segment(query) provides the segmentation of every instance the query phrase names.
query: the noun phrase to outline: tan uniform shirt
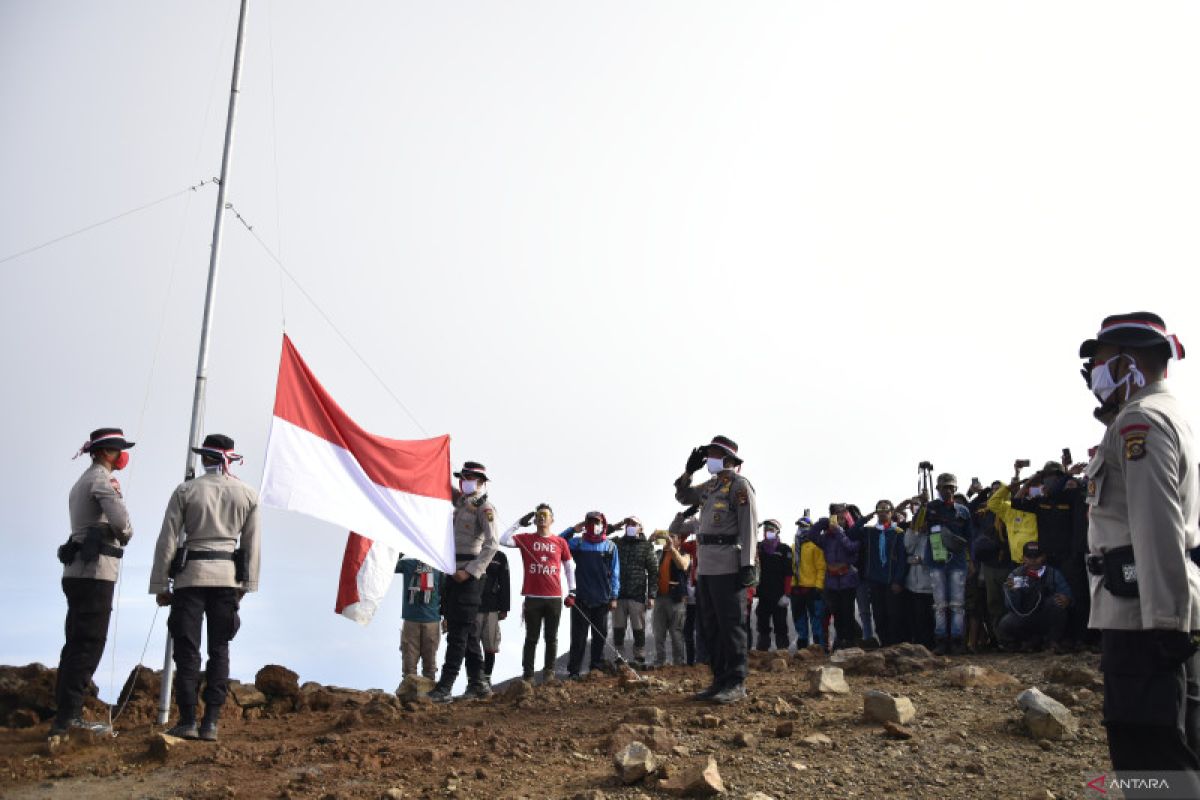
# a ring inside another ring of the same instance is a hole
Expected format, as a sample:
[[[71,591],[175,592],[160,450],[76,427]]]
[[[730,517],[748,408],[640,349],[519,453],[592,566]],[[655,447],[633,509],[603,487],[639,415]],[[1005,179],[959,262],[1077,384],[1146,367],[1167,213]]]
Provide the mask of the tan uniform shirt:
[[[697,574],[702,576],[737,573],[741,567],[754,565],[758,522],[755,492],[750,482],[739,474],[726,471],[697,486],[689,486],[685,477],[676,484],[676,500],[683,505],[701,504],[697,533]],[[703,537],[710,535],[732,535],[738,537],[735,544],[704,544]]]
[[[233,560],[188,560],[184,570],[174,578],[174,588],[179,589],[197,587],[230,587],[252,592],[258,588],[260,554],[258,494],[254,489],[237,478],[214,470],[181,484],[174,491],[169,501],[156,547],[149,587],[149,593],[157,594],[168,590],[168,570],[181,543],[190,551],[215,551],[231,553],[240,545],[247,553],[247,580],[241,583],[235,580],[235,568]]]
[[[1122,408],[1105,433],[1101,444],[1087,468],[1090,521],[1088,537],[1089,552],[1096,556],[1111,548],[1133,545],[1139,597],[1118,597],[1103,588],[1101,576],[1090,576],[1092,600],[1089,627],[1101,629],[1132,630],[1164,629],[1185,631],[1200,630],[1200,572],[1186,551],[1200,544],[1200,490],[1192,434],[1175,397],[1160,383],[1145,388]]]
[[[88,528],[98,526],[110,529],[103,538],[105,544],[122,548],[132,538],[132,527],[117,478],[103,465],[92,464],[74,484],[69,494],[70,538],[79,543],[83,543]],[[89,578],[116,582],[119,570],[119,559],[101,554],[95,561],[86,564],[80,556],[70,564],[64,566],[63,577],[76,578]]]
[[[455,543],[456,565],[478,579],[482,577],[499,547],[495,508],[483,493],[478,492],[470,496],[463,496],[455,490],[453,523]]]

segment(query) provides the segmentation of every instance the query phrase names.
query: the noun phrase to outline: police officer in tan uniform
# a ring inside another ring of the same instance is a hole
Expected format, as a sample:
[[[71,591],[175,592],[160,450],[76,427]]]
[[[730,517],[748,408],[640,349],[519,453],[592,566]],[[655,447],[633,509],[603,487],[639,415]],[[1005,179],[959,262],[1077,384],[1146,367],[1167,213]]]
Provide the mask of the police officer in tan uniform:
[[[484,575],[499,547],[495,508],[489,500],[486,491],[488,478],[485,466],[478,462],[466,461],[461,471],[453,474],[459,481],[459,487],[453,491],[456,572],[445,577],[443,585],[443,604],[447,633],[445,659],[438,683],[427,695],[433,702],[444,703],[453,701],[452,689],[465,657],[468,678],[467,698],[482,698],[491,693],[483,678],[484,660],[478,630]]]
[[[1182,771],[1172,777],[1171,796],[1200,797],[1200,760],[1188,735],[1188,715],[1196,712],[1198,662],[1194,633],[1200,629],[1200,571],[1187,554],[1200,543],[1200,486],[1192,434],[1179,403],[1163,382],[1170,359],[1184,357],[1183,349],[1156,314],[1142,312],[1107,317],[1097,336],[1082,343],[1079,356],[1089,361],[1083,372],[1101,405],[1096,414],[1108,427],[1087,469],[1090,516],[1087,565],[1091,584],[1090,627],[1100,629],[1105,690],[1103,713],[1114,770]]]
[[[204,474],[177,486],[169,501],[156,547],[149,586],[159,604],[171,606],[167,625],[173,641],[176,671],[174,685],[179,721],[167,733],[184,738],[217,741],[217,721],[226,698],[229,673],[229,643],[240,627],[238,612],[243,595],[258,589],[260,552],[258,492],[228,472],[231,464],[243,460],[234,450],[234,441],[228,436],[211,433],[195,451],[201,458]],[[206,618],[208,658],[204,683],[204,715],[199,727],[196,722],[201,656],[201,627]]]
[[[675,482],[675,498],[682,505],[699,504],[701,508],[697,536],[697,598],[701,627],[709,655],[713,680],[710,687],[694,695],[694,699],[707,699],[724,704],[746,698],[744,683],[747,673],[748,634],[745,625],[748,588],[757,584],[755,561],[758,520],[754,487],[740,473],[741,460],[736,442],[724,436],[715,436],[709,445],[695,448],[687,460],[685,471]],[[712,478],[696,486],[691,486],[692,474],[706,465]]]
[[[65,628],[65,643],[61,653],[55,689],[56,713],[49,736],[61,736],[73,728],[95,731],[107,730],[107,725],[82,721],[81,714],[86,691],[103,655],[120,559],[132,535],[132,528],[119,483],[113,473],[124,468],[129,460],[128,450],[135,444],[126,440],[120,428],[101,428],[93,431],[77,455],[89,454],[92,462],[72,488],[69,496],[70,534],[66,543],[59,548],[58,557],[64,566],[62,584],[68,607]]]

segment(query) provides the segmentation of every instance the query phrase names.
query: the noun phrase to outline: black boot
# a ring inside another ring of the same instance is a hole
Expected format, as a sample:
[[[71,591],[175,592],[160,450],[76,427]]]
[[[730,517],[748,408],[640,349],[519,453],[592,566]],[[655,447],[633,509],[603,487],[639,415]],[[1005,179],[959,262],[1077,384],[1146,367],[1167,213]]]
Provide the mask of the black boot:
[[[218,722],[221,710],[221,706],[206,706],[204,715],[199,728],[198,734],[198,738],[205,741],[215,742],[218,738]]]
[[[167,730],[165,734],[180,738],[192,740],[199,738],[199,732],[196,721],[194,706],[179,706],[179,718],[177,724],[173,727]]]

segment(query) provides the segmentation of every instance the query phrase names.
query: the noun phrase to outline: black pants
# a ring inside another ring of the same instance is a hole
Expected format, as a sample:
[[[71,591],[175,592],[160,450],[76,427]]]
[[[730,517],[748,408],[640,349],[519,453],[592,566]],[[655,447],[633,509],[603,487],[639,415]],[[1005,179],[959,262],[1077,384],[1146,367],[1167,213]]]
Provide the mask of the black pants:
[[[545,647],[544,668],[548,671],[553,671],[557,653],[557,636],[563,604],[560,598],[527,597],[524,601],[523,613],[526,630],[522,664],[524,677],[533,676],[537,645],[544,626]]]
[[[748,672],[747,660],[748,640],[746,624],[746,588],[742,586],[738,573],[719,575],[699,575],[697,582],[697,600],[701,628],[715,685],[723,688],[744,682]]]
[[[698,607],[696,603],[690,603],[686,605],[683,632],[686,655],[686,662],[688,666],[695,665],[697,658],[697,627]]]
[[[442,582],[443,604],[447,629],[444,662],[438,684],[444,687],[451,687],[456,680],[465,658],[467,675],[470,682],[478,681],[482,674],[484,660],[478,634],[478,615],[482,594],[482,582],[471,575],[460,583],[451,576],[447,575]]]
[[[1193,771],[1179,778],[1172,776],[1172,789],[1176,790],[1175,780],[1192,779],[1178,796],[1200,798],[1200,759],[1188,744],[1189,700],[1194,700],[1200,655],[1194,655],[1183,664],[1172,664],[1162,657],[1156,646],[1153,631],[1102,630],[1101,668],[1104,674],[1104,723],[1107,728],[1110,758],[1118,775],[1123,771],[1182,771]],[[1126,789],[1126,797],[1137,797]]]
[[[1022,616],[1009,612],[1001,619],[997,629],[997,636],[1004,643],[1032,641],[1040,640],[1052,644],[1061,640],[1068,623],[1068,610],[1057,606],[1049,596],[1043,597],[1037,609],[1028,616]]]
[[[910,592],[906,589],[903,595],[910,641],[931,649],[934,645],[933,595],[929,593]]]
[[[215,717],[226,698],[229,673],[229,644],[240,628],[238,589],[225,587],[195,587],[174,590],[167,628],[173,638],[173,656],[176,669],[174,684],[176,699],[182,720],[193,721],[197,703],[201,658],[200,652],[202,625],[207,620],[207,659],[204,694],[205,715]]]
[[[581,668],[589,634],[591,635],[590,669],[595,670],[601,668],[605,662],[604,654],[610,610],[609,603],[590,606],[586,606],[577,602],[571,609],[571,642],[568,661],[568,672],[572,675],[579,675]]]
[[[905,640],[907,628],[903,592],[893,592],[890,583],[869,582],[871,605],[876,634],[883,645],[891,645]]]
[[[1087,626],[1090,613],[1090,583],[1084,554],[1074,554],[1067,556],[1050,555],[1046,562],[1060,571],[1067,582],[1072,596],[1072,602],[1067,610],[1067,618],[1063,638],[1073,642],[1083,642],[1087,636]]]
[[[62,578],[62,587],[68,607],[65,623],[65,643],[61,652],[55,691],[57,709],[56,720],[64,724],[80,714],[92,677],[100,662],[105,647],[115,582],[86,578]]]
[[[788,607],[779,605],[779,596],[773,597],[759,597],[756,608],[756,624],[758,636],[756,649],[767,652],[770,648],[773,627],[776,650],[786,651],[790,648],[790,634],[787,621]]]
[[[855,617],[855,612],[857,593],[857,588],[839,589],[827,589],[824,592],[827,605],[832,613],[836,634],[834,645],[838,649],[856,646],[861,638],[862,631]]]

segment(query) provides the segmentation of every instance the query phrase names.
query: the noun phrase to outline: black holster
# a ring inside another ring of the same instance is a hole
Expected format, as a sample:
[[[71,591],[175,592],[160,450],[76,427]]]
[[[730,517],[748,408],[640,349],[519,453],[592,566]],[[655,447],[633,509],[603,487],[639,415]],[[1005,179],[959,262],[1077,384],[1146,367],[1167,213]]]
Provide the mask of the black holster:
[[[1103,570],[1102,583],[1103,587],[1115,596],[1130,598],[1139,596],[1136,568],[1132,546],[1125,546],[1107,550],[1103,556]]]
[[[235,569],[235,580],[240,583],[245,583],[248,579],[248,553],[242,548],[237,548],[233,553],[233,561]]]
[[[178,548],[171,561],[168,571],[169,578],[175,578],[185,569],[188,559],[188,552],[186,546]]]
[[[103,540],[104,529],[97,526],[93,526],[86,529],[84,541],[79,546],[79,555],[85,563],[95,562],[100,557]]]
[[[57,558],[64,566],[69,565],[74,562],[79,553],[81,545],[69,537],[67,542],[57,548]]]

